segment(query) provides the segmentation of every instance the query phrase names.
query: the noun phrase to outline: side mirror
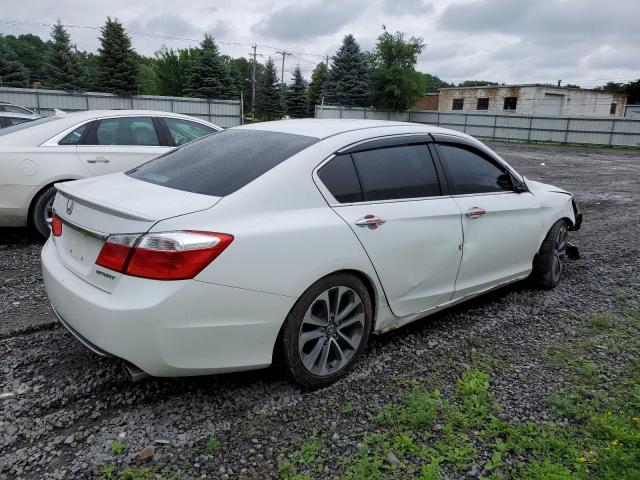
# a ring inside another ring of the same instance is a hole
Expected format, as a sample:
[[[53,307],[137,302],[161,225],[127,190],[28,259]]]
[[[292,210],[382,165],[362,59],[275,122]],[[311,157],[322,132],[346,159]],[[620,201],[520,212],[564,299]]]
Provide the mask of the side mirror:
[[[519,193],[523,193],[528,191],[528,188],[527,188],[525,183],[521,180],[512,175],[511,176],[513,187],[514,192]]]

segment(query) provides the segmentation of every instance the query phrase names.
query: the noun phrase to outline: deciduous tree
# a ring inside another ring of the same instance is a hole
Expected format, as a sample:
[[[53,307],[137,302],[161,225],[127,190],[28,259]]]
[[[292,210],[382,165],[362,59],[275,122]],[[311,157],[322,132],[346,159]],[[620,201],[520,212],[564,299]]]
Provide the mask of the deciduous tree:
[[[406,41],[402,32],[390,34],[383,25],[383,32],[378,38],[376,48],[372,54],[374,64],[371,74],[371,97],[375,108],[401,111],[409,109],[424,93],[422,75],[415,70],[417,58],[425,46],[423,39],[415,36]]]

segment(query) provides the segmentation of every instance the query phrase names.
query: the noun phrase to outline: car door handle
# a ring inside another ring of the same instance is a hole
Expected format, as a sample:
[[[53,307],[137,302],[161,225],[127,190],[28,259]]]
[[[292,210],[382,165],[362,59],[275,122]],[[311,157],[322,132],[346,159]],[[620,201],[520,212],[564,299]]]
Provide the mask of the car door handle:
[[[468,218],[475,219],[479,218],[487,213],[486,210],[483,209],[479,207],[473,207],[466,211],[465,214]]]
[[[385,220],[374,215],[369,214],[357,220],[356,220],[355,224],[360,227],[367,227],[372,230],[377,228],[386,222]]]
[[[107,159],[103,157],[95,157],[97,158],[87,160],[87,161],[85,162],[94,164],[97,163],[107,163],[111,162]]]

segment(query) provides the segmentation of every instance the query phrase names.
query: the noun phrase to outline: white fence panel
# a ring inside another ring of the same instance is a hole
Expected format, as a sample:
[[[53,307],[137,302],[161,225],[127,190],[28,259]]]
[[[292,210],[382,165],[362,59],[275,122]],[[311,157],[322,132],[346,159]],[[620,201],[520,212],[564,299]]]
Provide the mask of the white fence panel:
[[[476,137],[487,139],[557,143],[571,143],[593,145],[629,146],[640,147],[640,120],[602,117],[570,117],[532,116],[497,114],[457,113],[420,110],[422,111],[400,112],[376,111],[368,109],[343,107],[332,105],[321,108],[316,106],[316,118],[358,118],[398,120],[429,124],[467,133]]]
[[[226,128],[242,124],[240,100],[213,100],[177,97],[149,96],[140,96],[122,97],[110,94],[93,92],[81,93],[71,93],[54,90],[43,90],[12,88],[0,88],[0,102],[7,102],[33,109],[44,115],[52,115],[56,109],[70,112],[74,111],[97,110],[134,109],[155,110],[186,114],[198,117]]]

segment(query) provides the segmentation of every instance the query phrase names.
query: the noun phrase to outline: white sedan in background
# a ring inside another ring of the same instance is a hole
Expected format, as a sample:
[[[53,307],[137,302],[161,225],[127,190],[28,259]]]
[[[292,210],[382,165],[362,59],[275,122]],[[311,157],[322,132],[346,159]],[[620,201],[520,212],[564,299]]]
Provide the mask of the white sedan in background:
[[[536,284],[547,289],[559,284],[567,251],[567,231],[579,229],[581,218],[571,194],[555,187],[526,179],[482,143],[465,134],[431,126],[391,122],[335,120],[287,120],[233,128],[186,145],[169,154],[124,173],[56,185],[52,234],[42,251],[44,283],[52,305],[62,324],[95,353],[123,358],[136,377],[197,375],[265,367],[280,357],[293,379],[309,389],[328,385],[345,373],[361,354],[371,333],[385,332],[498,287],[531,276]]]
[[[177,146],[221,130],[218,126],[190,116],[156,111],[132,110],[111,110],[107,111],[86,111],[46,117],[0,130],[0,227],[30,225],[45,238],[49,233],[48,221],[51,215],[51,207],[55,193],[53,183],[107,174],[129,169],[170,151]]]

